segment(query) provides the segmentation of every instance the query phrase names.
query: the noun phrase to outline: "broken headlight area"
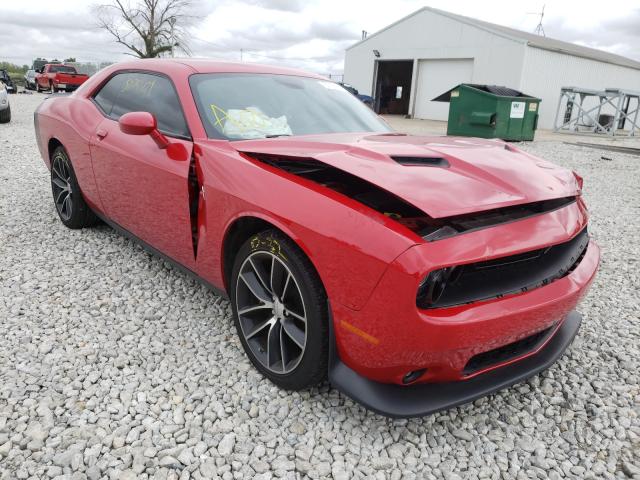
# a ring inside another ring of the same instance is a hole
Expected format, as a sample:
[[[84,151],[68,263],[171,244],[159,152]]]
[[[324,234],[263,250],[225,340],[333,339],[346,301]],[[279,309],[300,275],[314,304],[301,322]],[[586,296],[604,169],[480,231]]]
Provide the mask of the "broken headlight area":
[[[456,266],[442,268],[430,272],[420,284],[417,292],[416,301],[417,306],[424,309],[449,307],[521,293],[544,286],[567,275],[577,267],[586,252],[589,241],[589,236],[586,228],[569,241],[545,248],[491,260]]]

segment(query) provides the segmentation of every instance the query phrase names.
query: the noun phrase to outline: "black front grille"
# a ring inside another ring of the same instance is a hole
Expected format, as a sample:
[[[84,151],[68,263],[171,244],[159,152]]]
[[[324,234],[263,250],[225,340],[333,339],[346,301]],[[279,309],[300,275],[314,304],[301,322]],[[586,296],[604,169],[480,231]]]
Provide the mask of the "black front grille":
[[[469,375],[489,367],[502,363],[529,353],[539,347],[549,336],[553,331],[555,325],[546,329],[517,341],[492,350],[475,355],[468,361],[463,371],[463,375]]]
[[[430,273],[417,295],[417,305],[422,308],[443,308],[525,292],[548,284],[569,274],[580,262],[586,251],[589,239],[586,228],[571,240],[562,244],[497,259],[441,269]],[[440,282],[435,287],[428,282]]]

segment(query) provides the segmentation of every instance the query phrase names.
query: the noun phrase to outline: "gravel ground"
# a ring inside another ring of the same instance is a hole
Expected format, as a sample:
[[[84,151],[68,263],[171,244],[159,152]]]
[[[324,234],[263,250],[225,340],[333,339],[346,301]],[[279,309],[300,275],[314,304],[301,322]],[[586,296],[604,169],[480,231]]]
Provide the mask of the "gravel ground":
[[[592,212],[591,231],[604,250],[601,271],[583,304],[584,324],[572,348],[553,368],[523,384],[468,405],[422,419],[392,421],[366,411],[327,386],[301,393],[281,392],[250,367],[232,327],[230,304],[104,226],[76,232],[64,228],[55,215],[46,171],[35,145],[31,114],[43,96],[12,95],[14,122],[0,126],[0,470],[2,479],[24,478],[119,479],[148,478],[327,478],[615,478],[640,477],[640,390],[638,234],[640,158],[611,153],[612,161],[603,161],[598,151],[549,142],[524,145],[525,149],[576,170],[585,177],[585,193]]]

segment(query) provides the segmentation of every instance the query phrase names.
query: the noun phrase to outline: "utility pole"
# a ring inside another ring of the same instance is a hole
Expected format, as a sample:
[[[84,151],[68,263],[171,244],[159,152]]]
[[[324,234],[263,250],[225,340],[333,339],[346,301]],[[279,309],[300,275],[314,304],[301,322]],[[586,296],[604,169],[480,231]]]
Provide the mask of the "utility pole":
[[[240,60],[242,63],[243,59],[243,50],[241,47],[240,52]]]
[[[169,21],[171,29],[170,31],[171,39],[171,50],[170,50],[172,59],[174,56],[175,40],[174,31],[174,27],[176,20],[175,18],[171,18]]]

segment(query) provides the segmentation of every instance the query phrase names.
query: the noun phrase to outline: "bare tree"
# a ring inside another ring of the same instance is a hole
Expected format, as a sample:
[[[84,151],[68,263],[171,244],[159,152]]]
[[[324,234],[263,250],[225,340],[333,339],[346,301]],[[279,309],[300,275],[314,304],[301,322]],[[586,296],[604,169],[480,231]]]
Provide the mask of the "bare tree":
[[[175,47],[185,52],[190,53],[184,40],[185,28],[193,18],[187,14],[192,6],[192,2],[188,0],[135,0],[128,2],[121,0],[110,0],[110,3],[94,6],[99,26],[111,34],[117,42],[131,51],[127,54],[143,58],[152,58],[168,52],[173,53]]]

